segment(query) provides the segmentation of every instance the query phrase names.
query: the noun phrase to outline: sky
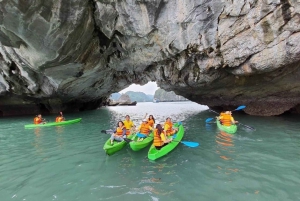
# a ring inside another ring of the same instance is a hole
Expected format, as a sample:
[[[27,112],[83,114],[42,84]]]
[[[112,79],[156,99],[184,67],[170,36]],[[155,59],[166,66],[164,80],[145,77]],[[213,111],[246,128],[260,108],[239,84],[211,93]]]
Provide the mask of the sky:
[[[159,88],[156,83],[157,82],[148,82],[148,83],[142,86],[141,85],[133,84],[119,92],[120,93],[124,93],[128,91],[143,92],[146,94],[150,95],[154,95],[155,91]]]

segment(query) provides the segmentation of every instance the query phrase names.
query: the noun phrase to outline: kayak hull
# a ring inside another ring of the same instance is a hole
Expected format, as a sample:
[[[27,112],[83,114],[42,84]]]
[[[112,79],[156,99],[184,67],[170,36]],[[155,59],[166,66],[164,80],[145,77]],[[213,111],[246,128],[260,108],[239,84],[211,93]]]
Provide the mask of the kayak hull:
[[[30,124],[23,126],[26,128],[30,128],[43,127],[56,126],[67,125],[76,123],[80,122],[82,118],[79,118],[75,119],[66,121],[58,122],[54,122],[42,124]]]
[[[151,144],[151,143],[153,140],[153,130],[149,135],[148,137],[144,138],[144,140],[142,141],[136,141],[138,140],[138,136],[134,136],[132,140],[133,140],[133,141],[129,143],[132,150],[134,151],[138,151],[146,147]]]
[[[221,125],[220,121],[217,120],[216,122],[219,129],[227,133],[232,134],[236,133],[237,129],[237,125],[225,126]]]
[[[155,160],[162,157],[170,152],[181,142],[178,141],[181,141],[184,135],[184,128],[182,124],[178,125],[179,124],[175,124],[174,126],[179,128],[178,132],[176,133],[176,137],[174,138],[172,142],[171,142],[167,145],[163,147],[159,150],[157,150],[152,144],[148,152],[148,159],[153,160]]]
[[[127,142],[124,141],[120,142],[114,141],[113,145],[111,145],[110,141],[110,137],[105,143],[103,147],[103,148],[107,155],[112,155],[124,148],[126,146]],[[132,134],[126,137],[129,139],[132,139],[134,135]]]

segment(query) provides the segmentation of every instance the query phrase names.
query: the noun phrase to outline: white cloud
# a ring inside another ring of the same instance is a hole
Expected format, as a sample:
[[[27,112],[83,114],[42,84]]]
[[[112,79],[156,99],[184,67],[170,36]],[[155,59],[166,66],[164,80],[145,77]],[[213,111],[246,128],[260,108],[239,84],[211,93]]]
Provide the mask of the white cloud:
[[[119,92],[120,93],[124,93],[128,91],[143,92],[146,94],[153,95],[154,95],[155,91],[159,88],[156,83],[157,82],[148,82],[148,83],[142,86],[141,85],[133,84]]]

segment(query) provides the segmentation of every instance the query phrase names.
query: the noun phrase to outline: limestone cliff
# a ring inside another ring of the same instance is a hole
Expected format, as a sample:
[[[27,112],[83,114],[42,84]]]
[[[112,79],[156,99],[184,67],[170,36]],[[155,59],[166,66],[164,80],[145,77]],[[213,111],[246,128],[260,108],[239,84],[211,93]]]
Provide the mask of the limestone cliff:
[[[300,0],[294,0],[150,0],[49,0],[45,1],[29,0],[1,0],[0,5],[0,109],[3,115],[26,114],[38,112],[50,112],[92,109],[98,107],[111,93],[119,91],[133,83],[142,84],[156,80],[161,88],[172,91],[193,101],[213,107],[234,107],[241,104],[247,105],[246,113],[257,115],[277,115],[296,107],[300,102],[299,62],[300,58]]]

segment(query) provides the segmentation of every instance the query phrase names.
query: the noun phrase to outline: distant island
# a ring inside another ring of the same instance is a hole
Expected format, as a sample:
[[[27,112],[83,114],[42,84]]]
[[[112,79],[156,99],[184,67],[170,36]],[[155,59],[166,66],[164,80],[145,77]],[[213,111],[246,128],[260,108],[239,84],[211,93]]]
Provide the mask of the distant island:
[[[173,91],[169,92],[166,91],[162,89],[157,89],[159,90],[156,90],[154,95],[152,95],[146,94],[142,92],[138,92],[130,91],[126,92],[125,94],[129,96],[129,97],[132,101],[141,102],[153,102],[153,99],[157,99],[160,102],[164,102],[183,101],[187,101],[189,100],[181,96],[175,94]],[[112,95],[111,93],[110,99],[114,101],[118,101],[122,94],[118,93],[113,93]]]
[[[154,98],[156,99],[160,102],[168,102],[185,101],[189,101],[189,100],[181,96],[177,95],[172,91],[168,92],[162,89],[158,89],[155,91]]]

